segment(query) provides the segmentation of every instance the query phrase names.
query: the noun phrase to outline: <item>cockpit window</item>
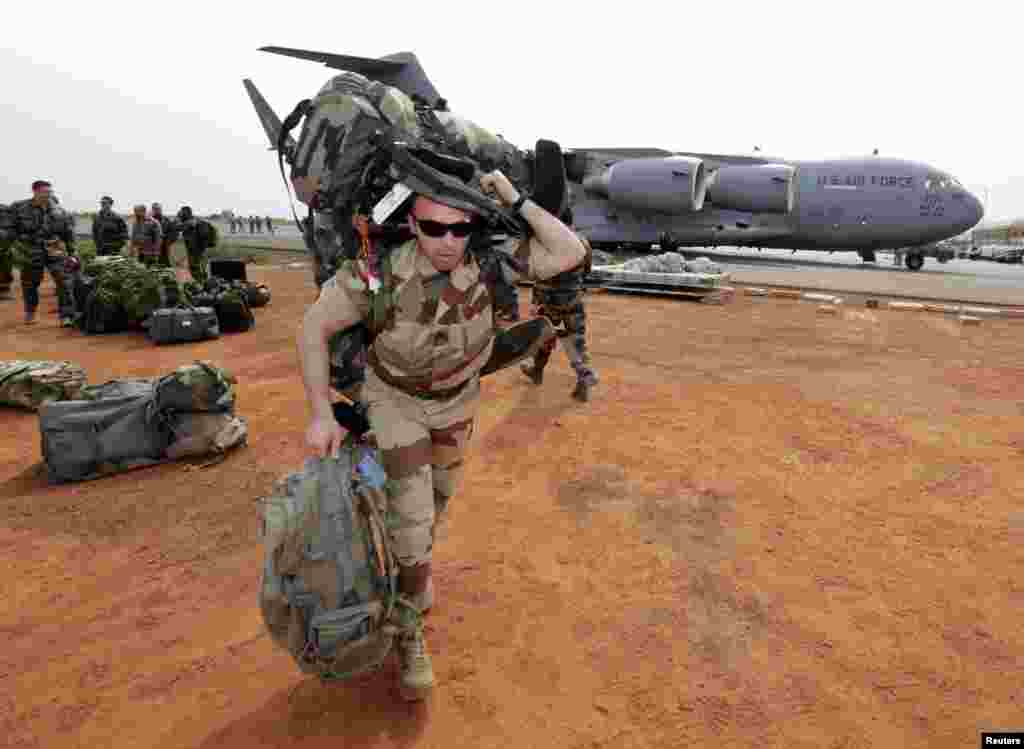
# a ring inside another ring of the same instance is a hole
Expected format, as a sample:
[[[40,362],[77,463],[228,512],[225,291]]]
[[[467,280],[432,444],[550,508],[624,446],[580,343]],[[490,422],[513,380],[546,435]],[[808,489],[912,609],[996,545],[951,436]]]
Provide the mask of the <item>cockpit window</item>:
[[[952,176],[937,173],[933,173],[928,175],[924,183],[925,190],[929,192],[949,192],[963,189],[962,185]]]

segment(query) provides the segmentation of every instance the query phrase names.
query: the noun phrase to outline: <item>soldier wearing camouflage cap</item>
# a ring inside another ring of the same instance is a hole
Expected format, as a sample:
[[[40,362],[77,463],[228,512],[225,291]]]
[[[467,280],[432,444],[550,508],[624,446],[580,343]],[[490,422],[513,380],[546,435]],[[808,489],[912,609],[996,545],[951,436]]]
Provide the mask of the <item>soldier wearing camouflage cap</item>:
[[[91,233],[98,255],[102,256],[119,254],[129,238],[129,233],[127,223],[122,217],[113,211],[114,200],[109,196],[103,196],[101,200],[100,209],[93,221]]]
[[[480,232],[480,203],[464,199],[464,192],[410,176],[403,182],[415,194],[407,221],[413,238],[389,251],[389,292],[394,303],[385,326],[368,348],[366,378],[362,391],[371,425],[389,477],[396,487],[388,511],[396,520],[390,536],[399,561],[399,593],[424,613],[434,604],[431,562],[436,523],[444,518],[460,478],[465,450],[472,434],[480,396],[479,375],[491,354],[494,340],[493,305],[474,255],[466,252],[472,235]],[[312,417],[306,436],[309,446],[325,457],[339,448],[345,433],[333,415],[329,394],[329,338],[367,318],[379,282],[366,259],[343,260],[337,273],[323,284],[319,298],[304,317],[299,340],[303,377]],[[528,223],[533,235],[508,250],[527,277],[548,278],[580,264],[585,250],[576,235],[557,218],[519,193],[500,171],[479,178],[480,196],[488,192]],[[423,699],[433,686],[434,678],[420,619],[403,623],[398,642],[401,693],[407,700]]]

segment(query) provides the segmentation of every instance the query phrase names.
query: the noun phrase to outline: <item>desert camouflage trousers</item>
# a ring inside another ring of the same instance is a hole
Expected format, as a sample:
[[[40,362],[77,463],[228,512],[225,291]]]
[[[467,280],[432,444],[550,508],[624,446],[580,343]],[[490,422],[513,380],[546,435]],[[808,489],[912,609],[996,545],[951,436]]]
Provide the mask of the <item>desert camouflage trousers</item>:
[[[7,241],[0,241],[0,296],[6,296],[10,294],[13,281],[13,270],[14,266],[13,255],[11,248],[11,242]]]
[[[542,296],[534,295],[532,314],[548,318],[556,330],[557,338],[553,338],[538,351],[534,358],[534,367],[543,370],[555,348],[556,340],[560,342],[579,381],[592,381],[596,375],[590,365],[590,358],[586,346],[586,315],[582,300],[578,297],[572,304],[558,305],[545,303]]]
[[[362,398],[368,407],[368,418],[382,455],[382,460],[390,480],[394,482],[394,491],[389,495],[388,520],[390,537],[399,563],[406,567],[430,561],[435,538],[448,517],[449,505],[462,477],[464,454],[472,434],[480,393],[479,379],[475,377],[462,391],[448,400],[432,400],[417,398],[381,381],[372,368],[368,367],[366,381],[362,389]]]
[[[64,256],[52,255],[43,248],[33,247],[30,252],[30,262],[28,266],[19,268],[25,309],[35,309],[39,304],[39,288],[44,278],[44,271],[49,271],[56,287],[58,300],[59,314],[61,318],[74,318],[75,313],[73,289],[70,277],[64,272],[65,260]]]

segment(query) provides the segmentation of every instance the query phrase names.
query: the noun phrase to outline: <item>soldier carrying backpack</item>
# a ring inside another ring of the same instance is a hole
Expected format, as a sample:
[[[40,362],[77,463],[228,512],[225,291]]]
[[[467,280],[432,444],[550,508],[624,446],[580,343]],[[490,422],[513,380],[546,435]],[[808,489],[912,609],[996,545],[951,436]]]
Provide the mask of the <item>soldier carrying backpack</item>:
[[[434,598],[431,576],[431,560],[436,523],[445,516],[460,479],[464,454],[473,430],[480,394],[479,375],[491,356],[494,341],[493,302],[481,277],[481,266],[467,250],[471,236],[483,231],[481,200],[467,201],[466,192],[496,195],[501,207],[524,219],[533,234],[514,244],[513,257],[526,276],[546,279],[576,266],[584,259],[584,247],[576,235],[557,218],[520,193],[499,170],[485,175],[474,185],[421,163],[416,174],[408,173],[402,183],[413,193],[406,226],[412,237],[387,254],[388,278],[379,278],[368,259],[344,260],[337,274],[323,285],[319,299],[306,313],[299,342],[304,382],[314,416],[305,435],[309,446],[323,457],[340,450],[345,432],[335,419],[329,396],[329,342],[333,335],[365,321],[382,294],[397,302],[389,307],[387,322],[367,348],[367,366],[363,397],[388,477],[396,487],[388,502],[396,526],[388,530],[398,563],[398,592],[422,613],[431,608]],[[407,621],[398,634],[401,692],[407,700],[423,699],[434,685],[433,671],[419,619]]]
[[[190,206],[183,206],[177,214],[181,227],[181,235],[184,240],[188,255],[189,270],[193,280],[201,284],[208,279],[206,255],[207,250],[216,246],[219,240],[219,234],[215,226],[207,220],[195,217]]]

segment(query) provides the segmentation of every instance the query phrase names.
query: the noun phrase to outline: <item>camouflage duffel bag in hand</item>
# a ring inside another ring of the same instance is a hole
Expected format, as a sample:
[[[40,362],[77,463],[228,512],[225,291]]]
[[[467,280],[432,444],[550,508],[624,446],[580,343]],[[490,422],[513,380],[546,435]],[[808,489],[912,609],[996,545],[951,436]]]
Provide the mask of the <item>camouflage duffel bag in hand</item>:
[[[35,411],[44,403],[76,399],[86,383],[86,373],[81,367],[71,362],[14,360],[0,362],[0,406],[15,406]]]
[[[419,623],[419,611],[397,594],[397,561],[390,549],[384,511],[387,481],[376,450],[347,438],[338,457],[308,459],[302,471],[291,474],[276,483],[270,497],[263,499],[262,524],[265,557],[258,601],[264,622],[275,643],[290,653],[301,671],[326,679],[346,679],[378,668],[389,654],[399,629]]]

